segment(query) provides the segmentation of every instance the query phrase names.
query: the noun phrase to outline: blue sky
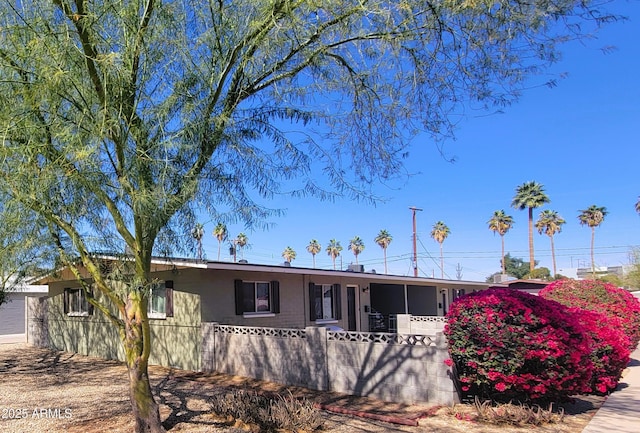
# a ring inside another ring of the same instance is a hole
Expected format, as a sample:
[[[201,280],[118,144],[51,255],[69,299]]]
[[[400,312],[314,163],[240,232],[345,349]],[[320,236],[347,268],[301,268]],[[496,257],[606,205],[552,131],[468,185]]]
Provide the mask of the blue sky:
[[[276,225],[268,231],[247,231],[240,225],[229,225],[230,237],[244,230],[251,244],[243,253],[250,263],[282,264],[281,252],[289,245],[299,254],[293,265],[311,267],[312,259],[305,246],[314,237],[324,248],[316,257],[317,268],[332,268],[331,258],[323,251],[330,239],[338,239],[343,246],[342,263],[345,268],[355,257],[347,249],[350,239],[357,235],[363,239],[366,247],[358,260],[368,270],[383,271],[383,252],[373,241],[380,229],[387,229],[393,237],[388,253],[389,273],[412,276],[411,257],[412,224],[410,206],[424,209],[417,214],[419,269],[420,276],[440,276],[438,244],[429,236],[433,224],[441,219],[452,231],[444,243],[445,277],[456,279],[456,266],[461,267],[462,279],[481,281],[500,268],[500,237],[488,230],[487,222],[495,210],[503,209],[515,218],[515,225],[505,237],[505,251],[528,262],[527,213],[510,207],[515,188],[524,182],[533,180],[543,184],[552,202],[534,212],[534,220],[542,209],[556,210],[567,222],[555,239],[558,269],[590,265],[590,228],[578,225],[577,212],[592,205],[605,206],[610,213],[596,232],[596,264],[601,266],[627,264],[631,248],[640,246],[640,218],[633,207],[640,194],[640,85],[638,81],[640,60],[640,2],[617,1],[610,10],[628,17],[629,21],[610,24],[592,40],[564,45],[562,60],[549,72],[566,75],[554,89],[543,86],[549,75],[534,77],[519,102],[497,115],[468,111],[459,121],[456,139],[445,143],[445,154],[456,159],[455,163],[448,162],[426,135],[413,139],[408,168],[414,174],[399,188],[378,187],[375,191],[389,199],[375,206],[343,200],[333,203],[319,202],[315,199],[292,199],[273,204],[286,209],[286,216],[271,220]],[[535,258],[544,266],[552,268],[549,238],[535,232]],[[211,235],[215,222],[206,222],[203,243],[206,258],[216,260],[218,243]],[[222,260],[229,260],[228,249],[223,247]],[[602,48],[615,45],[615,50],[604,54]]]

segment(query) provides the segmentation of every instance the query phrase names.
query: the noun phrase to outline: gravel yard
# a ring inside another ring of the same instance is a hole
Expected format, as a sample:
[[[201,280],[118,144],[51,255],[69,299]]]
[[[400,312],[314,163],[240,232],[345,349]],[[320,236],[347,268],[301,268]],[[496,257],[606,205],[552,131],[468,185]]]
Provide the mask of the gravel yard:
[[[35,348],[20,344],[0,344],[0,432],[102,432],[125,433],[133,430],[127,387],[127,369],[118,362]],[[578,399],[575,404],[568,406],[564,422],[535,428],[521,428],[485,425],[457,419],[453,412],[464,415],[470,408],[464,405],[436,410],[432,408],[391,404],[372,400],[311,391],[300,388],[284,388],[275,384],[222,375],[202,375],[156,367],[151,367],[150,372],[153,386],[161,406],[161,415],[166,429],[172,432],[247,432],[226,424],[210,412],[208,400],[214,395],[240,388],[251,389],[261,392],[291,392],[297,396],[304,396],[318,403],[347,410],[361,410],[369,413],[390,414],[414,417],[428,412],[432,415],[421,418],[418,426],[403,426],[362,418],[326,412],[324,430],[339,433],[355,432],[506,433],[580,433],[602,402],[602,398]]]

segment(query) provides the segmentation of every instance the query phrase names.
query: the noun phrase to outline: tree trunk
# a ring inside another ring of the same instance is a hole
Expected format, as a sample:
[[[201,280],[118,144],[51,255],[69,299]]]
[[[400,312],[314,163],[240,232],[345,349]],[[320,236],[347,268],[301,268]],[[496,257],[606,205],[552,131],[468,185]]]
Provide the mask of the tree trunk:
[[[384,264],[385,274],[388,274],[387,265],[387,257],[386,248],[383,248],[384,260]]]
[[[506,273],[505,255],[504,250],[504,235],[501,234],[501,248],[502,258],[501,262],[502,266],[502,275],[505,275]]]
[[[140,292],[128,294],[126,309],[125,328],[123,338],[126,360],[129,376],[129,391],[133,414],[135,418],[135,433],[161,433],[165,431],[160,420],[159,407],[153,396],[148,375],[148,361],[150,353],[150,331],[146,308],[147,303]]]
[[[557,274],[556,266],[555,249],[554,244],[554,240],[553,236],[550,236],[551,246],[552,255],[553,275],[553,277],[554,279]]]
[[[528,210],[528,218],[529,218],[528,222],[529,234],[528,232],[529,238],[529,247],[530,269],[530,273],[533,273],[535,266],[534,255],[534,251],[533,228],[533,208],[529,207]]]
[[[591,236],[591,262],[592,274],[592,278],[595,279],[595,270],[594,251],[594,245],[595,231],[595,227],[591,227],[592,231]]]
[[[440,244],[440,259],[441,275],[441,279],[444,279],[443,258],[443,247],[441,242]]]

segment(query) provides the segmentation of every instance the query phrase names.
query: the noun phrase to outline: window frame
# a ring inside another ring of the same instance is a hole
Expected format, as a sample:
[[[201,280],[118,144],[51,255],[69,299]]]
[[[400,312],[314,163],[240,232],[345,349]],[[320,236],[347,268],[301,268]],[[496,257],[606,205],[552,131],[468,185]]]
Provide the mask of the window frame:
[[[86,289],[74,287],[76,288],[64,288],[63,295],[63,310],[66,315],[70,317],[88,317],[93,315],[93,305],[88,300]],[[78,309],[74,308],[79,305]]]
[[[245,318],[266,317],[272,317],[276,314],[280,313],[279,281],[253,280],[242,280],[238,279],[234,280],[235,306],[236,314]],[[266,284],[269,290],[268,301],[268,309],[260,311],[258,309],[259,298],[258,297],[258,284]],[[245,310],[247,298],[245,291],[247,283],[253,285],[252,291],[253,295],[251,301],[254,309],[250,311]]]
[[[147,318],[152,319],[163,320],[169,317],[173,317],[173,280],[161,280],[152,284],[149,293],[147,301]],[[165,292],[164,295],[164,312],[156,312],[152,311],[153,307],[154,290],[156,290],[162,285]]]
[[[341,288],[341,284],[316,284],[310,281],[309,286],[309,305],[310,321],[314,322],[318,324],[336,323],[342,319],[342,309]],[[331,309],[332,317],[325,317],[325,313],[324,309],[325,303],[325,296],[328,288],[331,295]]]

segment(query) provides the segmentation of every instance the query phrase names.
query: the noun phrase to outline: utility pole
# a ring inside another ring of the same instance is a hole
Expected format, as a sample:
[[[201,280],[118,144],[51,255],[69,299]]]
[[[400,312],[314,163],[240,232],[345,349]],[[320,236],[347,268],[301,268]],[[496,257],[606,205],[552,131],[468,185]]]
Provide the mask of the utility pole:
[[[416,246],[417,236],[416,211],[420,211],[424,210],[419,208],[413,207],[409,207],[410,210],[412,210],[413,232],[413,261],[414,277],[418,277],[417,256],[417,244]]]

